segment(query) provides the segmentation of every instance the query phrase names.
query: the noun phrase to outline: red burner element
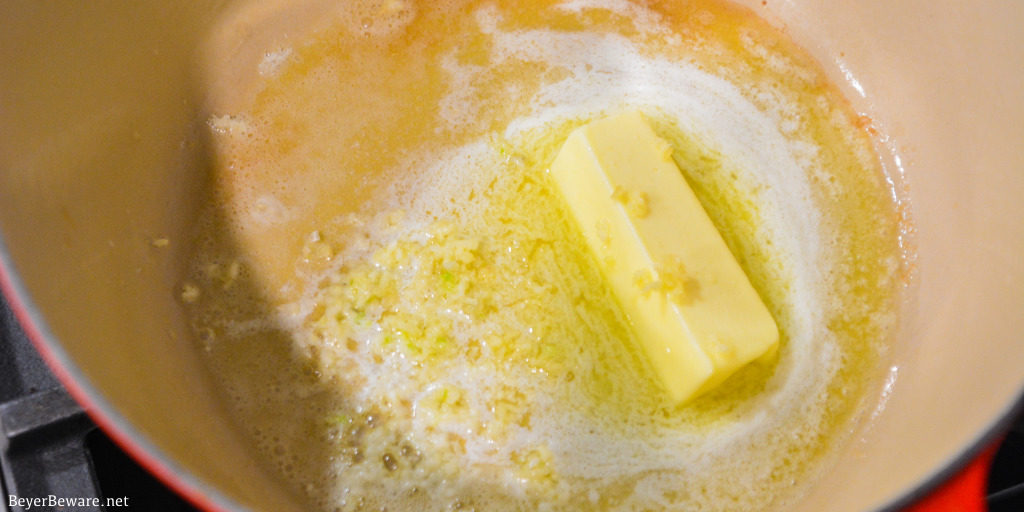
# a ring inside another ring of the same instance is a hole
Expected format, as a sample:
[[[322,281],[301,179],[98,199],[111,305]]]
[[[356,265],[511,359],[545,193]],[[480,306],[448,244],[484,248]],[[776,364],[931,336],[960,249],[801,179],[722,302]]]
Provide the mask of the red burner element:
[[[922,501],[908,508],[905,512],[985,512],[987,508],[985,499],[988,476],[992,461],[998,447],[998,443],[983,452],[978,458],[965,468],[952,479]]]

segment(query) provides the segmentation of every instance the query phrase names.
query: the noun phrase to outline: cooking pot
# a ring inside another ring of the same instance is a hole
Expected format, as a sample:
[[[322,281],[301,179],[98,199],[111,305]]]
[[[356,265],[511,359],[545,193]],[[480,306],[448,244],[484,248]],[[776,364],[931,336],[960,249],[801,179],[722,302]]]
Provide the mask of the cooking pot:
[[[176,292],[190,253],[188,234],[202,202],[209,171],[195,91],[203,85],[194,62],[201,43],[227,6],[225,2],[4,2],[0,7],[0,282],[20,321],[58,376],[101,427],[157,476],[204,509],[296,511],[300,507],[277,477],[263,470],[252,447],[235,429],[194,346]],[[1019,35],[1024,23],[1024,3],[995,1],[917,0],[891,1],[753,0],[741,2],[780,27],[814,55],[877,132],[904,208],[908,208],[914,227],[905,239],[912,267],[898,332],[871,400],[875,403],[841,451],[839,461],[808,492],[798,510],[862,511],[904,507],[946,480],[993,442],[1020,401],[1024,382],[1024,155],[1024,49]]]

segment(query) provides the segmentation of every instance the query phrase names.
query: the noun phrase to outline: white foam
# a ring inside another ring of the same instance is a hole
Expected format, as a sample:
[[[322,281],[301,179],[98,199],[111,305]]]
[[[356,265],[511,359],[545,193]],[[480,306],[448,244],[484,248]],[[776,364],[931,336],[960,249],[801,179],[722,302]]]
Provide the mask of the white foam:
[[[749,187],[762,188],[765,239],[771,239],[786,268],[796,268],[789,308],[793,313],[789,344],[775,380],[758,400],[776,412],[771,417],[758,407],[729,426],[705,434],[641,423],[628,436],[611,427],[596,425],[594,417],[553,402],[536,404],[539,412],[530,430],[521,430],[495,454],[496,447],[470,435],[465,458],[468,464],[497,464],[503,454],[534,443],[546,443],[558,457],[560,475],[611,480],[658,471],[694,472],[735,453],[754,435],[790,422],[802,403],[821,394],[835,365],[834,354],[821,327],[819,305],[827,300],[820,284],[829,268],[828,259],[823,259],[815,217],[805,213],[814,210],[806,177],[808,161],[780,131],[777,122],[752,106],[731,84],[685,63],[640,56],[626,40],[536,31],[498,35],[498,49],[505,58],[536,60],[573,69],[575,77],[542,88],[535,97],[531,114],[512,123],[502,136],[513,141],[527,133],[573,119],[596,117],[611,105],[655,110],[677,122],[680,128],[733,160],[733,168],[740,169]],[[480,141],[441,157],[430,171],[415,173],[413,181],[392,184],[394,204],[408,205],[412,224],[424,225],[430,218],[454,207],[445,201],[456,190],[476,190],[494,174],[478,171],[494,167],[486,141]],[[366,397],[407,392],[420,397],[440,383],[432,383],[424,390],[409,365],[366,365],[360,370],[370,376]],[[493,377],[473,370],[468,361],[462,373],[452,376],[446,384],[465,390],[473,410],[484,411],[487,396],[498,386]],[[437,432],[464,434],[470,423],[448,424],[429,432],[421,414],[412,425],[417,436],[427,438]],[[652,499],[666,486],[655,479],[638,485],[636,493]],[[543,398],[531,381],[506,377],[504,383]],[[460,69],[453,59],[445,61],[453,74],[468,76],[481,71],[473,68]],[[449,98],[450,118],[455,118],[462,100]],[[464,202],[458,205],[463,216],[474,206]]]
[[[266,53],[258,65],[258,72],[260,76],[269,78],[275,76],[284,65],[287,64],[292,57],[294,51],[289,47],[285,47],[274,51]]]
[[[802,401],[820,395],[838,361],[821,322],[820,304],[829,301],[822,284],[831,269],[822,246],[816,216],[806,214],[814,210],[808,179],[815,149],[787,138],[778,115],[757,109],[733,84],[704,72],[689,62],[646,56],[628,40],[619,36],[537,30],[501,32],[498,28],[498,14],[484,9],[476,14],[482,30],[494,37],[493,57],[497,65],[510,60],[534,61],[571,70],[573,77],[545,86],[533,98],[529,114],[511,123],[503,135],[509,141],[568,120],[593,118],[611,109],[638,108],[670,117],[681,130],[729,158],[750,189],[761,189],[764,238],[772,242],[785,267],[795,269],[788,309],[794,312],[790,342],[778,374],[761,400],[773,407],[784,420],[770,418],[755,406],[744,419],[708,435],[651,428],[637,436],[609,439],[607,432],[594,428],[594,418],[553,405],[559,412],[538,421],[529,437],[545,440],[559,451],[562,473],[587,478],[619,478],[626,469],[637,474],[658,470],[694,470],[712,456],[735,452],[736,442],[789,420]],[[443,104],[450,123],[475,114],[457,108],[468,103],[475,74],[486,72],[482,67],[461,65],[453,57],[443,61],[456,86]],[[570,11],[589,7],[594,2],[571,2],[563,6]],[[621,3],[617,9],[636,9],[634,5]],[[764,97],[764,101],[779,103],[780,99]],[[451,167],[447,174],[458,174],[458,167]],[[454,184],[446,177],[443,187]]]

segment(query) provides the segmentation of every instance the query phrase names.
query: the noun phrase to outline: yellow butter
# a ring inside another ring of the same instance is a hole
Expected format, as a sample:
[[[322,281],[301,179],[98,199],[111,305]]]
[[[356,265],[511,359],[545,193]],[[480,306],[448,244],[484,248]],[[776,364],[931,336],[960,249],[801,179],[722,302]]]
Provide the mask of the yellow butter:
[[[671,157],[671,146],[655,134],[640,112],[630,112],[590,123],[572,132],[549,169],[623,309],[657,375],[673,403],[682,403],[718,385],[742,366],[776,348],[780,334],[773,319]]]

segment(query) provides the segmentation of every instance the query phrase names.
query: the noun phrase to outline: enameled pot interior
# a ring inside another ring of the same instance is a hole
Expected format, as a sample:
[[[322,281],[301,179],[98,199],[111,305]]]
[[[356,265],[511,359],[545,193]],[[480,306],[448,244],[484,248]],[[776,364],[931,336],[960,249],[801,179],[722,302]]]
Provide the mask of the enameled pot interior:
[[[233,428],[193,347],[176,294],[191,242],[186,235],[203,198],[209,167],[196,93],[204,86],[195,65],[197,48],[226,6],[221,2],[168,3],[3,3],[0,34],[0,214],[9,286],[51,359],[73,383],[73,390],[119,439],[192,498],[219,506],[274,510],[299,508],[274,476],[263,471],[249,445]],[[1024,48],[1017,35],[1024,22],[1024,7],[997,2],[777,1],[742,2],[783,28],[817,57],[855,105],[887,137],[880,142],[899,197],[909,206],[915,229],[906,239],[914,268],[898,337],[889,355],[888,370],[878,375],[876,412],[860,424],[836,465],[801,503],[800,510],[869,510],[883,507],[916,490],[975,445],[1010,410],[1024,387],[1024,274],[1024,153],[1016,149],[1024,136]],[[164,237],[171,242],[164,248],[152,242]]]

